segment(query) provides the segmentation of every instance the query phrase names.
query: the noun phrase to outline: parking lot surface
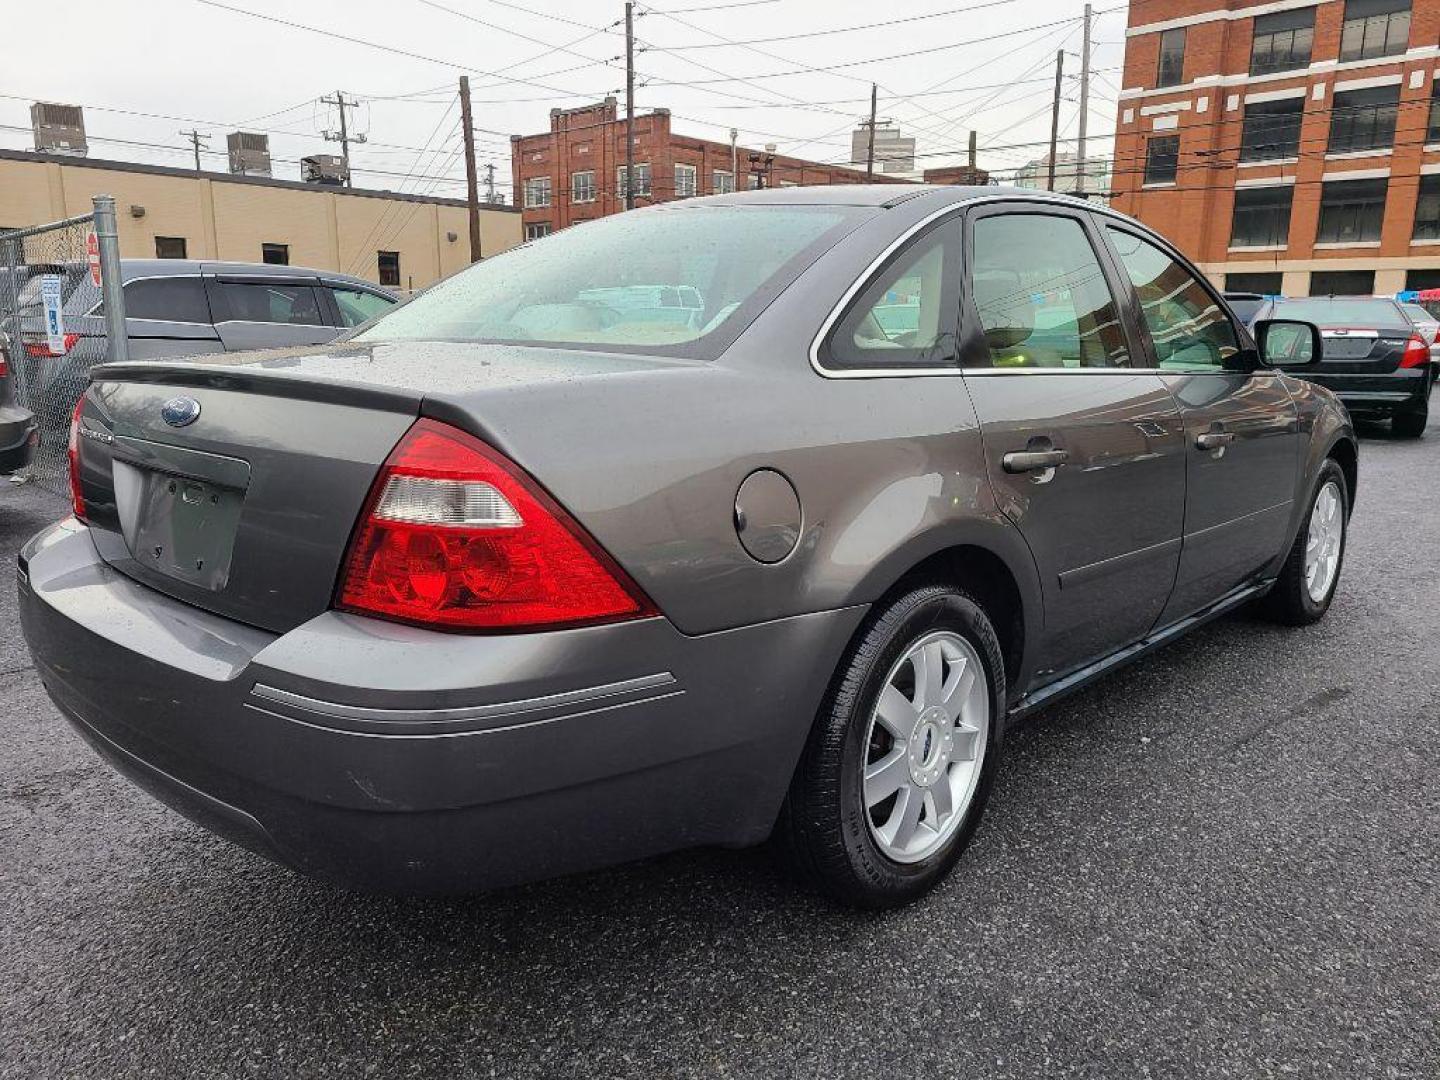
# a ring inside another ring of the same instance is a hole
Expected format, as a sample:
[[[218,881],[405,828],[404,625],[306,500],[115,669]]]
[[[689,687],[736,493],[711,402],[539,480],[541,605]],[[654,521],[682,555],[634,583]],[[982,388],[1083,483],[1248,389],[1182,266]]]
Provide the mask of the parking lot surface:
[[[1362,446],[1360,493],[1341,588],[1327,621],[1306,630],[1279,629],[1238,615],[1216,623],[1013,729],[989,816],[951,879],[926,900],[887,916],[838,911],[798,889],[764,852],[696,852],[464,901],[408,901],[349,894],[305,880],[218,840],[153,802],[95,758],[52,709],[19,637],[9,563],[22,541],[64,508],[36,488],[0,484],[0,968],[0,1075],[8,1077],[542,1077],[676,1076],[697,1077],[1440,1077],[1440,431],[1417,443],[1371,433]]]

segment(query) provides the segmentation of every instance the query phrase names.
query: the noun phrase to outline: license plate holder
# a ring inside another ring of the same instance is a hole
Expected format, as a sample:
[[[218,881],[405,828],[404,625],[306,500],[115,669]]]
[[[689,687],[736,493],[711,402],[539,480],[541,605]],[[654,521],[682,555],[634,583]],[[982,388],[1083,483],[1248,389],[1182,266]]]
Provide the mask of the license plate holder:
[[[127,466],[140,474],[141,495],[132,555],[141,565],[211,591],[221,590],[227,585],[235,537],[244,496],[241,490],[194,479]]]

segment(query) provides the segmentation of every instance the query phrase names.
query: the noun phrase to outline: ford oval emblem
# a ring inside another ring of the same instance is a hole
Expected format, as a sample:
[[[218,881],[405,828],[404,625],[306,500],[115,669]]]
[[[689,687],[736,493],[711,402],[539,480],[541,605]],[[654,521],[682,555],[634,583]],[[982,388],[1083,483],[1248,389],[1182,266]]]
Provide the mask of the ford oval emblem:
[[[161,418],[169,425],[173,427],[183,427],[189,425],[199,417],[201,410],[201,406],[199,402],[192,398],[184,396],[178,396],[165,401],[161,409]]]

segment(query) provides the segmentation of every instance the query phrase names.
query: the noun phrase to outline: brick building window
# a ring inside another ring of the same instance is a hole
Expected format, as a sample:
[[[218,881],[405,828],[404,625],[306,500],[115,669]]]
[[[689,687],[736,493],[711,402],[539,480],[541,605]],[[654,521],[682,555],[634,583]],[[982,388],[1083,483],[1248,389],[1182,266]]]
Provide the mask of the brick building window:
[[[1316,242],[1336,244],[1376,242],[1380,240],[1385,206],[1388,177],[1326,182],[1322,184],[1320,216]]]
[[[550,206],[552,190],[551,180],[549,176],[528,178],[524,180],[523,193],[523,204],[525,208],[541,208]]]
[[[524,240],[529,241],[536,240],[544,237],[550,235],[553,226],[548,222],[533,222],[527,223],[524,227]]]
[[[1183,81],[1183,72],[1186,32],[1183,27],[1164,31],[1161,35],[1157,68],[1156,87],[1163,87],[1177,85]]]
[[[1432,92],[1426,136],[1426,143],[1432,143],[1440,142],[1440,80],[1432,80]]]
[[[1258,16],[1254,20],[1250,69],[1251,76],[1308,67],[1311,60],[1313,41],[1314,8],[1310,7]]]
[[[695,165],[677,164],[674,167],[674,193],[677,198],[693,197],[697,192],[697,169]]]
[[[1282,246],[1287,244],[1294,189],[1292,185],[1236,189],[1230,243],[1230,247],[1259,247]]]
[[[1342,270],[1338,271],[1312,271],[1308,291],[1310,296],[1369,296],[1374,294],[1374,271],[1356,270]]]
[[[1305,102],[1303,96],[1284,100],[1250,103],[1245,105],[1244,110],[1239,160],[1245,162],[1292,158],[1298,157],[1300,132]]]
[[[377,251],[377,258],[378,280],[381,285],[399,287],[401,283],[400,260],[400,253],[393,251]]]
[[[1224,286],[1227,292],[1249,292],[1264,295],[1278,295],[1282,293],[1283,274],[1279,272],[1240,272],[1225,274]]]
[[[572,172],[571,179],[571,203],[587,203],[596,201],[595,171],[591,170]]]
[[[652,192],[651,181],[651,167],[649,163],[636,163],[635,168],[635,176],[636,180],[634,194],[638,196],[650,196]],[[620,166],[617,170],[616,190],[619,197],[623,199],[627,193],[627,175],[625,166]]]
[[[287,244],[271,243],[262,243],[262,260],[264,264],[279,265],[289,265],[289,249]]]
[[[187,243],[185,237],[174,237],[156,236],[154,241],[155,249],[155,255],[157,259],[187,259]]]
[[[730,193],[734,191],[734,175],[732,171],[715,170],[712,174],[712,187],[713,193],[718,194]]]
[[[1346,0],[1339,59],[1343,62],[1404,53],[1408,45],[1411,16],[1411,0]]]
[[[1416,240],[1440,240],[1440,174],[1427,174],[1420,177],[1417,205],[1412,237]]]
[[[1147,141],[1144,180],[1144,184],[1173,184],[1176,180],[1178,171],[1179,139],[1178,135],[1152,137]]]
[[[1393,85],[1338,92],[1334,94],[1329,137],[1328,152],[1335,153],[1362,151],[1393,147],[1400,87]]]

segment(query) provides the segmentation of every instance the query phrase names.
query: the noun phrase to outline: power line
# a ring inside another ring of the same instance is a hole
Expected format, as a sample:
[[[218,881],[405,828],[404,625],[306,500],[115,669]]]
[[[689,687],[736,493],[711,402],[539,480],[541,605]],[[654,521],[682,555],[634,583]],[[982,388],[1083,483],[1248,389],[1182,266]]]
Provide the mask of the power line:
[[[969,13],[978,10],[1015,3],[1019,0],[986,0],[986,2],[941,11],[903,17],[865,24],[809,31],[802,33],[719,43],[697,43],[686,45],[667,46],[668,51],[682,51],[719,48],[729,45],[747,46],[803,40],[882,28],[937,18]],[[647,8],[653,13],[673,18],[676,13],[652,8]]]

